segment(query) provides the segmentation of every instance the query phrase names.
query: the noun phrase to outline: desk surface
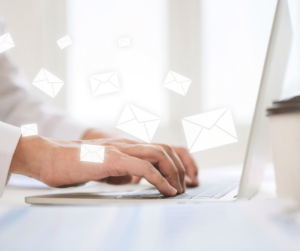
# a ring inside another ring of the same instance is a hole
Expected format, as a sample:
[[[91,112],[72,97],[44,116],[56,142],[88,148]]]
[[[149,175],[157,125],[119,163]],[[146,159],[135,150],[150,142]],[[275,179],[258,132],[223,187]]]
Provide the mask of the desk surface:
[[[5,251],[18,250],[42,251],[83,250],[128,250],[133,251],[146,250],[203,250],[208,251],[213,250],[248,251],[279,251],[300,250],[300,228],[293,223],[289,222],[283,214],[283,208],[290,205],[280,201],[258,202],[249,202],[226,203],[205,203],[194,205],[167,205],[105,206],[34,206],[26,207],[20,206],[10,207],[4,206],[0,207],[0,249]]]
[[[293,217],[286,213],[292,206],[291,202],[284,201],[263,199],[263,193],[267,193],[270,197],[275,197],[275,188],[273,180],[267,178],[273,175],[267,177],[261,193],[255,200],[243,202],[219,203],[202,203],[195,205],[150,205],[96,206],[30,206],[24,203],[25,196],[57,191],[43,188],[24,188],[8,187],[4,196],[0,201],[0,250],[11,251],[9,250],[51,251],[70,250],[74,251],[81,250],[157,250],[228,250],[232,251],[263,250],[277,251],[286,250],[300,250],[300,229]],[[239,177],[241,171],[237,169],[229,169],[219,172],[220,176],[228,174]],[[211,171],[202,171],[202,177],[218,179]],[[109,190],[110,186],[101,185],[102,190]],[[95,189],[88,187],[84,189]]]

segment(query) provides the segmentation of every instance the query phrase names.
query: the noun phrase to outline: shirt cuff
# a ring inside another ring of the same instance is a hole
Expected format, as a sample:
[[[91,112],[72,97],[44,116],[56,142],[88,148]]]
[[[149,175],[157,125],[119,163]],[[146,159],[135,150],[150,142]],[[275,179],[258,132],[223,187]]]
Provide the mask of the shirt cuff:
[[[0,197],[2,197],[4,190],[8,177],[8,173],[12,158],[21,135],[21,129],[17,127],[6,124],[2,122],[0,122]]]

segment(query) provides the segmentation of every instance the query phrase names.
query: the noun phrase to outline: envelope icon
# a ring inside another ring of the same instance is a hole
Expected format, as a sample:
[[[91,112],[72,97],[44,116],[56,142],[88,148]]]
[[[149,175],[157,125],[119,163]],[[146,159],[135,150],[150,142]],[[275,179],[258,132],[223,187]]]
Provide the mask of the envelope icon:
[[[137,107],[130,104],[125,106],[125,108],[120,118],[116,127],[121,130],[130,134],[146,142],[150,143],[156,131],[161,120],[157,117]]]
[[[0,37],[0,53],[1,53],[10,49],[14,47],[15,47],[15,45],[9,33],[7,33],[1,36]]]
[[[58,40],[57,39],[57,43],[60,48],[60,49],[64,49],[65,48],[71,44],[72,44],[72,41],[68,35],[67,35],[62,38]]]
[[[126,47],[130,46],[130,38],[120,38],[119,40],[118,38],[119,47]]]
[[[164,87],[168,89],[184,96],[185,96],[187,92],[192,81],[189,79],[179,74],[172,71],[169,71],[169,72],[163,85]]]
[[[82,144],[81,146],[80,161],[93,162],[99,163],[103,163],[104,161],[105,146],[94,145]]]
[[[35,135],[39,135],[38,134],[37,124],[35,123],[33,124],[22,125],[21,128],[22,135],[23,137]]]
[[[64,84],[64,82],[63,81],[59,79],[51,73],[46,70],[42,68],[34,80],[32,84],[38,88],[42,91],[50,96],[50,97],[55,98],[58,93]]]
[[[120,91],[118,76],[116,72],[107,72],[109,73],[98,74],[100,75],[95,75],[90,77],[90,82],[92,90],[93,96],[96,96],[104,94],[116,92]]]
[[[190,153],[212,148],[236,142],[238,141],[230,109],[228,108],[224,108],[204,113],[182,119],[182,122],[188,146]]]

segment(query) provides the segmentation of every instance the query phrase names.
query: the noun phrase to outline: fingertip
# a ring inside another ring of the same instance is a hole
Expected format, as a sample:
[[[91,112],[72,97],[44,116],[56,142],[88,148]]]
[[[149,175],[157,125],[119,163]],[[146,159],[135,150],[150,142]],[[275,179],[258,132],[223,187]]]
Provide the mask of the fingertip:
[[[177,194],[177,190],[173,187],[170,185],[169,184],[170,196],[175,196]]]
[[[185,177],[185,184],[188,185],[192,185],[193,182],[192,181],[190,177],[186,176]]]
[[[198,179],[194,179],[193,184],[195,186],[199,186],[199,182]]]

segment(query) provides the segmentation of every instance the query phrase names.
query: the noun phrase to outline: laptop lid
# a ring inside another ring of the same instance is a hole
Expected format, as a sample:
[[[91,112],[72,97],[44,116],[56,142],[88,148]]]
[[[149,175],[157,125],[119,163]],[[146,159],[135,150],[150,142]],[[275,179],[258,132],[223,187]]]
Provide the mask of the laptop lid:
[[[292,40],[292,29],[290,17],[287,0],[278,0],[277,3],[271,31],[263,69],[261,79],[259,90],[252,122],[248,143],[238,195],[238,199],[246,199],[250,198],[257,193],[261,183],[264,171],[264,169],[269,162],[269,141],[268,122],[266,116],[266,108],[272,104],[272,101],[279,99],[282,88],[288,59]]]

